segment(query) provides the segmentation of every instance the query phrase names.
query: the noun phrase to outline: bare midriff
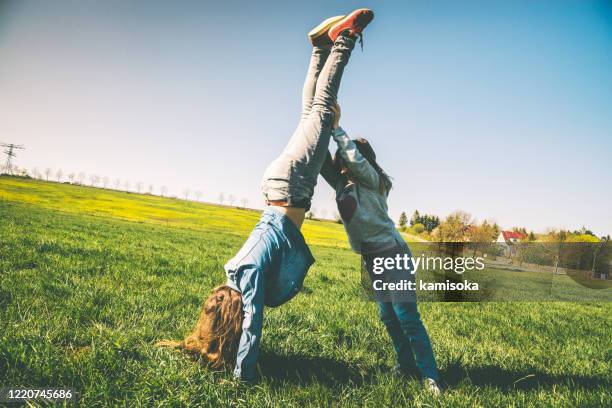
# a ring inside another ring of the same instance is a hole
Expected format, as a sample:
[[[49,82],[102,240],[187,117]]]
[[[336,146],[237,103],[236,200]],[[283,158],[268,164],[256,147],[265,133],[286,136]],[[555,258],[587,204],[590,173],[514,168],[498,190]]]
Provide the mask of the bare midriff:
[[[303,223],[305,216],[306,212],[304,208],[288,207],[286,206],[270,204],[269,206],[282,213],[288,218],[300,229]]]

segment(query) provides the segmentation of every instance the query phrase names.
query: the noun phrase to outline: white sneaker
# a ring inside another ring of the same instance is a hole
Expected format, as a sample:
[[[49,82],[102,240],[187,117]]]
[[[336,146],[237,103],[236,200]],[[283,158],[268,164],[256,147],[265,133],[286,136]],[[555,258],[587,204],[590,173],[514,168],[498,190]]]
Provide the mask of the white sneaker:
[[[436,381],[430,378],[426,378],[424,381],[424,385],[426,389],[427,390],[431,393],[436,396],[440,396],[441,394],[441,390],[439,386]]]

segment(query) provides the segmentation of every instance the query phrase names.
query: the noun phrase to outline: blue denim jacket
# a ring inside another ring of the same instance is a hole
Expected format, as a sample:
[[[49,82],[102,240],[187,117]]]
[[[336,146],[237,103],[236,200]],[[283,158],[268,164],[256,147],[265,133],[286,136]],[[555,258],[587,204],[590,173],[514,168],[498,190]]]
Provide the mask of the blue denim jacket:
[[[241,292],[244,312],[243,329],[240,341],[234,375],[244,380],[252,380],[256,374],[255,370],[262,330],[264,305],[272,307],[278,306],[292,299],[301,289],[308,269],[314,263],[314,259],[299,229],[283,214],[269,207],[263,213],[260,220],[239,252],[225,266],[229,286]]]

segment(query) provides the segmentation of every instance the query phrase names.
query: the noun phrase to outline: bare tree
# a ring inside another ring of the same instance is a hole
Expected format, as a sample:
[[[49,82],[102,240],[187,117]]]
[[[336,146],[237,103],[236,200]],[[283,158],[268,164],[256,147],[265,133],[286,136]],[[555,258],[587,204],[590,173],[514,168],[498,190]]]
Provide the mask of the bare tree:
[[[224,193],[220,193],[218,197],[218,200],[220,204],[223,204],[225,199],[225,197]]]
[[[248,199],[245,197],[246,198],[242,198],[241,203],[242,203],[242,207],[245,208],[246,208],[248,203]]]
[[[167,187],[164,185],[162,185],[160,189],[161,196],[164,197],[167,193]]]
[[[63,171],[60,169],[58,169],[56,173],[57,182],[59,183],[60,182],[62,177],[63,177]]]
[[[152,194],[154,187],[152,184],[149,184],[148,187],[148,194]]]
[[[143,186],[143,183],[139,181],[139,182],[136,183],[135,186],[138,194],[140,194],[141,191]]]
[[[46,177],[46,181],[48,181],[50,176],[52,172],[51,168],[46,168],[44,173]]]
[[[71,185],[72,183],[73,185],[75,178],[75,173],[73,172],[68,175],[68,179]]]
[[[124,189],[125,191],[129,191],[131,187],[131,185],[129,181],[125,181],[124,185]]]
[[[121,181],[119,178],[116,178],[114,181],[115,189],[118,190],[120,189]]]
[[[103,187],[106,189],[109,183],[109,177],[105,176],[104,176],[102,180],[103,184]]]
[[[230,205],[231,206],[233,206],[236,199],[236,197],[232,194],[230,194],[228,198]]]
[[[200,199],[202,196],[202,191],[200,190],[196,190],[195,193],[196,201],[200,201]]]
[[[78,184],[82,185],[86,177],[85,173],[83,172],[79,172],[78,177]]]
[[[38,178],[38,169],[39,168],[35,167],[31,170],[31,174],[33,178]]]
[[[97,186],[95,185],[99,183],[99,176],[94,174],[91,174],[89,178],[90,180],[91,186]]]
[[[185,200],[188,200],[189,198],[189,196],[191,192],[189,188],[185,188],[183,191],[183,194],[185,198]]]

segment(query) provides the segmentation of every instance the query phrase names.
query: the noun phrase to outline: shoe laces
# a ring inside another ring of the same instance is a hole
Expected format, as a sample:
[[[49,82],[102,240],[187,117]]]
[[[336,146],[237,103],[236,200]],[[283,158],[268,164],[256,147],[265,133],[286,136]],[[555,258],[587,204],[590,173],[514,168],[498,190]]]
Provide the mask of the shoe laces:
[[[348,37],[353,36],[357,37],[358,40],[361,47],[362,53],[363,51],[363,33],[361,32],[355,33],[351,33],[351,31],[347,29],[340,34]]]

